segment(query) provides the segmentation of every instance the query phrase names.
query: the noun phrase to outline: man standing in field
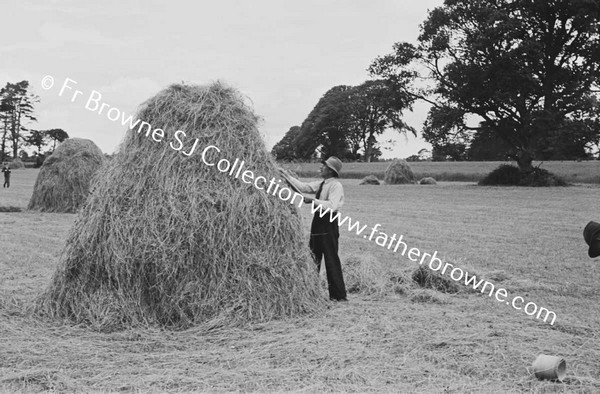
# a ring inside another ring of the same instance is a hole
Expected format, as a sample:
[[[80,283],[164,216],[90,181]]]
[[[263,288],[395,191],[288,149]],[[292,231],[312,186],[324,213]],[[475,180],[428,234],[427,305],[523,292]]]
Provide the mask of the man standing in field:
[[[3,166],[2,171],[4,175],[4,181],[3,188],[9,188],[10,186],[10,178],[11,170],[5,164],[4,167]]]
[[[321,163],[320,174],[325,180],[308,183],[301,182],[282,169],[282,173],[287,182],[295,189],[303,193],[315,193],[315,197],[305,196],[304,201],[308,203],[312,202],[314,206],[320,206],[323,212],[329,208],[329,212],[321,217],[319,208],[313,216],[309,245],[319,272],[323,255],[324,257],[329,290],[330,300],[341,301],[347,301],[346,292],[338,250],[339,229],[337,220],[331,221],[330,218],[343,206],[344,200],[343,188],[338,179],[343,163],[335,156],[331,156]]]

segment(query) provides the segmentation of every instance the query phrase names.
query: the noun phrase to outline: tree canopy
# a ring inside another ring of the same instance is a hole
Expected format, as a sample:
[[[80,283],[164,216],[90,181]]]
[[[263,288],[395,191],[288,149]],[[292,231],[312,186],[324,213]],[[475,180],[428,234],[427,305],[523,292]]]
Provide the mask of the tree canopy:
[[[296,158],[294,140],[299,136],[300,132],[300,126],[292,126],[280,141],[274,145],[272,149],[272,153],[277,160],[286,161],[291,161]]]
[[[45,132],[37,130],[31,130],[30,135],[24,138],[25,143],[28,145],[33,146],[37,148],[37,154],[40,155],[42,147],[46,145],[47,141],[47,136]]]
[[[52,151],[54,151],[56,147],[56,143],[58,142],[62,142],[69,138],[69,135],[62,129],[51,129],[49,130],[45,130],[44,132],[47,137],[53,141],[53,146]]]
[[[404,134],[409,131],[416,135],[415,130],[402,121],[402,110],[409,109],[413,98],[400,91],[393,91],[394,86],[382,80],[369,80],[358,86],[339,85],[332,88],[324,94],[300,127],[292,127],[280,141],[273,147],[273,153],[278,160],[308,160],[318,155],[325,157],[334,155],[342,159],[354,160],[362,157],[363,161],[370,161],[382,154],[376,138],[389,128]]]
[[[600,2],[593,0],[446,0],[443,6],[431,10],[422,25],[417,46],[406,42],[394,44],[394,53],[377,58],[370,67],[371,73],[385,79],[410,95],[428,101],[433,105],[424,128],[424,137],[435,146],[459,143],[481,128],[476,124],[485,124],[487,134],[491,132],[512,148],[510,153],[523,170],[530,169],[533,157],[542,156],[543,148],[551,141],[577,140],[579,145],[596,144],[600,141],[598,86],[600,71]],[[432,83],[425,85],[419,83],[423,78]]]
[[[0,154],[4,160],[6,144],[7,140],[11,142],[14,158],[18,157],[18,150],[24,136],[24,132],[28,130],[23,124],[27,121],[36,121],[34,114],[34,104],[39,102],[39,97],[29,92],[29,82],[25,80],[17,83],[8,83],[0,91],[0,119],[2,122],[1,150]]]
[[[35,104],[39,102],[39,97],[29,91],[30,86],[28,81],[24,80],[16,83],[12,83],[8,82],[0,91],[0,161],[4,161],[6,157],[6,150],[8,141],[12,144],[12,157],[16,159],[19,149],[23,143],[37,148],[37,155],[42,156],[41,152],[42,147],[46,146],[49,140],[53,141],[52,152],[55,148],[57,142],[62,142],[70,137],[64,130],[59,128],[47,130],[31,130],[24,126],[28,122],[33,122],[37,121],[34,111]],[[27,153],[21,150],[19,156],[23,157],[28,157]],[[27,130],[31,133],[26,134]]]

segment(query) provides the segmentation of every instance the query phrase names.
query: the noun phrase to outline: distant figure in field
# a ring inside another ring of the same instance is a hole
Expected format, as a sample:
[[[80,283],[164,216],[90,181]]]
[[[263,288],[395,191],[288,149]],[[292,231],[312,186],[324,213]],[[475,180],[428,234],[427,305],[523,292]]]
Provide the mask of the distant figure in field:
[[[5,164],[3,168],[2,167],[2,171],[4,175],[4,181],[3,188],[9,188],[10,186],[10,177],[11,171],[9,167]]]

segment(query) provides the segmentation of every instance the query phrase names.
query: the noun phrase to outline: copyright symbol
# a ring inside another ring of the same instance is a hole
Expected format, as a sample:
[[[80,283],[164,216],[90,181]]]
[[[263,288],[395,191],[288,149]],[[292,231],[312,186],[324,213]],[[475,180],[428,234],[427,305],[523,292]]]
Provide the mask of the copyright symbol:
[[[54,84],[54,79],[52,76],[48,75],[44,76],[41,81],[41,86],[44,90],[48,90],[52,88]]]

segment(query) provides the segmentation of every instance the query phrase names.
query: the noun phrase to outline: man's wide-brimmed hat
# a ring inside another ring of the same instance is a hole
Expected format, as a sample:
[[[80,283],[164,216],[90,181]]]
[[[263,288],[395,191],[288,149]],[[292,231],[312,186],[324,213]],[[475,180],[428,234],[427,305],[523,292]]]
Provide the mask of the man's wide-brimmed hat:
[[[590,221],[584,229],[583,233],[585,242],[588,244],[589,248],[588,253],[589,257],[594,258],[600,256],[600,223]]]
[[[342,164],[341,160],[334,156],[332,156],[325,160],[321,162],[331,169],[337,173],[338,177],[342,168]]]

